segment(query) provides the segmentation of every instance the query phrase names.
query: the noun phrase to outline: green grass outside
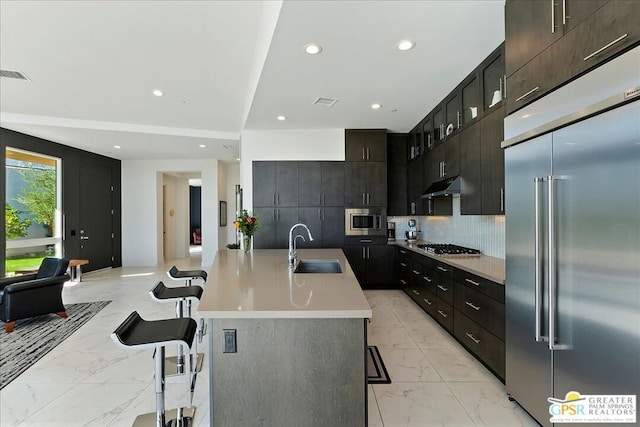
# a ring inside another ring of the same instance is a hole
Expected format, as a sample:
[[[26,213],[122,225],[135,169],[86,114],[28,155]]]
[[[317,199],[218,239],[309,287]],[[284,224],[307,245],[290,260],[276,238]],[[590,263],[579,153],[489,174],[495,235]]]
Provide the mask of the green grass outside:
[[[16,270],[27,269],[32,268],[37,269],[40,265],[42,261],[45,256],[39,256],[26,258],[6,259],[5,268],[6,273],[15,272]]]

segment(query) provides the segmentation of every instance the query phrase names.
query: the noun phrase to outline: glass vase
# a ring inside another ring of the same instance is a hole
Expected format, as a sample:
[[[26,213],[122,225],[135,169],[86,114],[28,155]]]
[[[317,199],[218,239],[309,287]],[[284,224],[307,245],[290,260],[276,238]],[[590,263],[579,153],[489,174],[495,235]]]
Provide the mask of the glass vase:
[[[251,250],[252,240],[252,235],[243,235],[243,249],[245,253],[250,251]]]

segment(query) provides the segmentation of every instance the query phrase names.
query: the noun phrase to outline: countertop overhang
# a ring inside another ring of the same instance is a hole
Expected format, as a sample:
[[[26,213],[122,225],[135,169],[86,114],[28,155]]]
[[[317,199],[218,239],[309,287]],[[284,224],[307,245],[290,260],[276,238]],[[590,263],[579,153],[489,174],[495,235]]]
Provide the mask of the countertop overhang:
[[[464,270],[476,275],[500,284],[504,285],[506,281],[506,275],[505,260],[500,258],[492,257],[484,255],[476,256],[442,256],[430,254],[416,245],[421,244],[433,243],[431,242],[423,241],[409,242],[402,240],[397,240],[389,243],[412,251],[419,254]]]
[[[288,251],[283,249],[258,249],[245,253],[239,250],[222,250],[217,253],[213,265],[208,273],[208,279],[197,310],[198,316],[205,318],[234,318],[238,319],[261,318],[372,318],[372,310],[342,250],[338,249],[298,249],[298,260],[313,259],[339,260],[343,273],[308,273],[294,274],[287,261]]]

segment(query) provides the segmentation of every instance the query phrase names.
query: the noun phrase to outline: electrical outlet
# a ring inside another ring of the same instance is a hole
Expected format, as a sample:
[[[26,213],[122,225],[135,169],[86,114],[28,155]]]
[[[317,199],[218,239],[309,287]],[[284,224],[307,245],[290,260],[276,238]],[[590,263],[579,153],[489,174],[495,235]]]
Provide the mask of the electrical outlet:
[[[236,329],[224,329],[223,332],[224,342],[224,346],[223,353],[237,353]]]

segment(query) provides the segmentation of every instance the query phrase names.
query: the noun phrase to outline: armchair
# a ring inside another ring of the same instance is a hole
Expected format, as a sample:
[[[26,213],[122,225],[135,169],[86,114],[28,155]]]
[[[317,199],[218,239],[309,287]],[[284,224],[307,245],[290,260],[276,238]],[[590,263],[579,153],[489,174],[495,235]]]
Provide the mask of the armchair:
[[[8,334],[14,329],[15,321],[44,314],[54,313],[61,317],[67,317],[66,310],[62,302],[62,292],[63,284],[71,278],[66,273],[69,263],[67,259],[49,258],[44,258],[37,273],[0,279],[0,320],[5,321],[5,330]]]
[[[193,244],[198,245],[202,245],[201,232],[199,228],[196,229],[195,228],[192,234],[193,234]]]

